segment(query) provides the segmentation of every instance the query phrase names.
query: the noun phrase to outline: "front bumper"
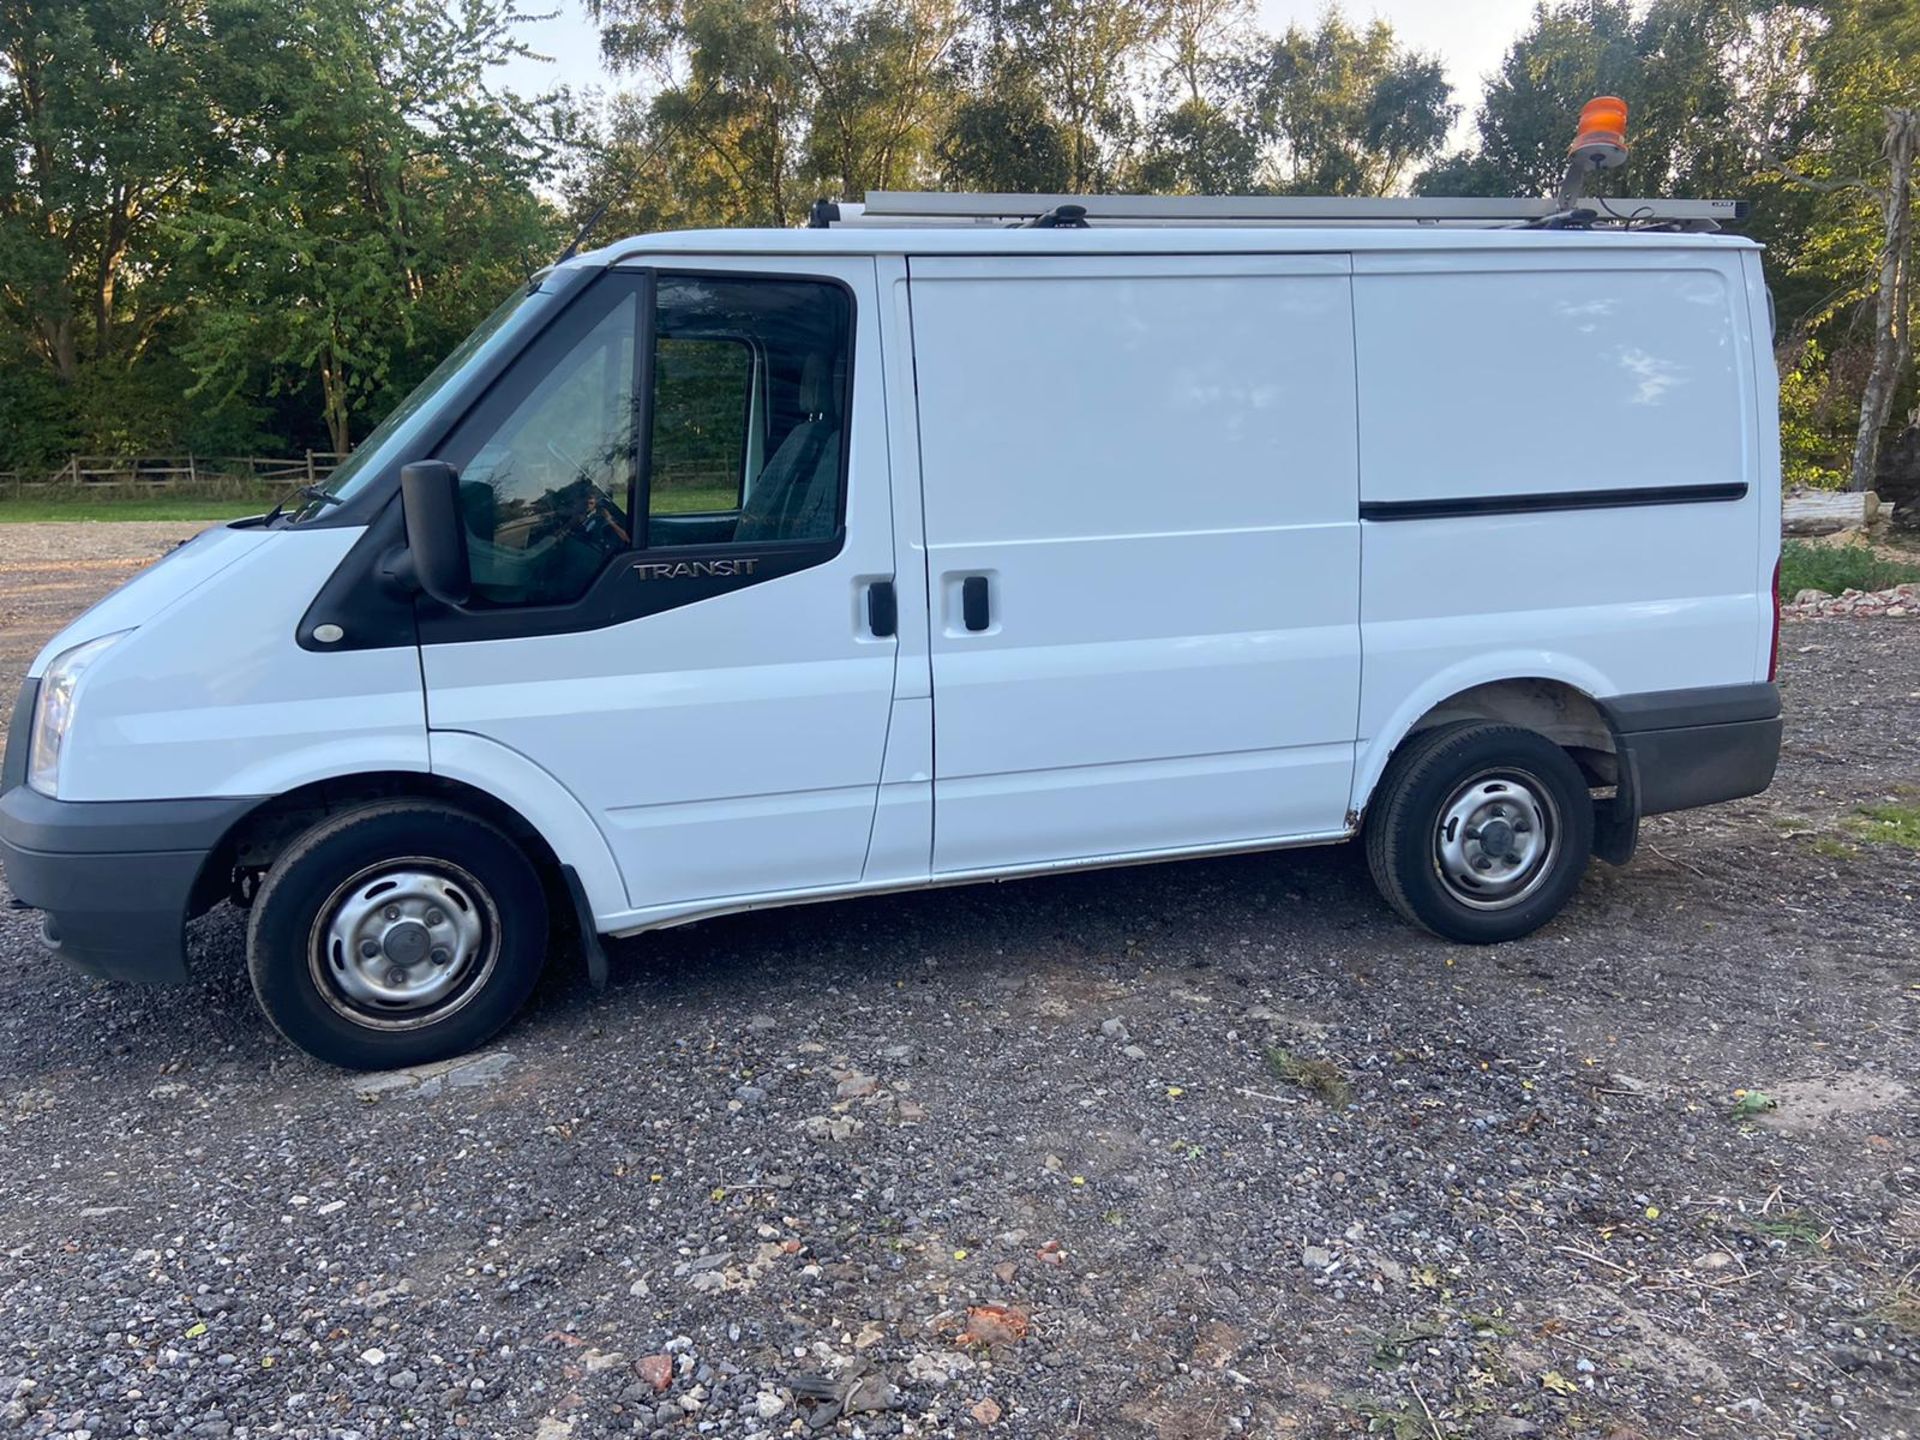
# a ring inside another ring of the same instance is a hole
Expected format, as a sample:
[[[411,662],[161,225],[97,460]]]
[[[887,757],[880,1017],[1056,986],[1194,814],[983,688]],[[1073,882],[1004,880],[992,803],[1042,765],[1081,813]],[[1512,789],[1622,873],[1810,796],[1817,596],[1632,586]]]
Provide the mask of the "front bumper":
[[[258,800],[245,798],[111,802],[64,802],[17,783],[0,796],[0,868],[15,899],[41,912],[42,939],[49,949],[90,975],[152,983],[180,983],[186,979],[185,929],[208,858],[232,827]]]
[[[1616,696],[1602,703],[1616,736],[1620,759],[1622,789],[1629,792],[1638,815],[1665,813],[1759,794],[1771,784],[1778,764],[1782,731],[1779,694],[1775,684],[1762,683]]]

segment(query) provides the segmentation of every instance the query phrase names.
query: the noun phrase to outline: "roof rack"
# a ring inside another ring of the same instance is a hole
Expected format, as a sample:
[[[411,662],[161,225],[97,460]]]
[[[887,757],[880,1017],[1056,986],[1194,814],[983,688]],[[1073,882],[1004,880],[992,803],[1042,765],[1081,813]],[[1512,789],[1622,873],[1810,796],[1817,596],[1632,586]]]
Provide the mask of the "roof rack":
[[[815,227],[999,227],[1079,228],[1083,226],[1322,227],[1586,228],[1593,227],[1711,231],[1746,217],[1746,201],[1585,197],[1572,209],[1551,198],[1412,197],[1383,198],[1243,196],[1067,195],[869,191],[864,203],[818,201],[809,222]]]

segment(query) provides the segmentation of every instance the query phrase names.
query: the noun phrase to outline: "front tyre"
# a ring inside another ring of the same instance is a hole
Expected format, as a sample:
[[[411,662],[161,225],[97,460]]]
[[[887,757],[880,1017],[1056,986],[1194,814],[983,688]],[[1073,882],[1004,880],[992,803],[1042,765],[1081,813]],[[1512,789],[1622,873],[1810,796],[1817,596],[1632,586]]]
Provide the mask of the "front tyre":
[[[538,875],[519,847],[497,828],[456,807],[429,801],[396,800],[367,805],[324,820],[288,846],[261,883],[249,917],[249,971],[260,1006],[285,1037],[320,1060],[356,1070],[416,1065],[460,1054],[484,1042],[508,1022],[531,993],[545,958],[548,934],[547,902]]]
[[[1468,943],[1495,943],[1528,935],[1558,914],[1576,890],[1592,849],[1593,810],[1585,776],[1562,748],[1535,732],[1514,726],[1469,722],[1440,727],[1414,736],[1396,753],[1380,783],[1365,826],[1369,866],[1382,895],[1403,917],[1445,938]]]

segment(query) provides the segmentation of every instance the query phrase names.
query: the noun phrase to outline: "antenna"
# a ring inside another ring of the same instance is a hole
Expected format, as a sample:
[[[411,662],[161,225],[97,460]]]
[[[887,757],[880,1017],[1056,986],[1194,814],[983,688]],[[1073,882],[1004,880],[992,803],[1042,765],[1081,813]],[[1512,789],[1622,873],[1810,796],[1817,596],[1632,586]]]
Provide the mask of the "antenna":
[[[637,175],[659,154],[678,127],[691,121],[716,87],[718,76],[709,81],[701,93],[676,122],[664,128],[630,171],[626,183],[616,185],[580,228],[568,246],[553,264],[557,266],[573,258],[587,237],[595,228],[616,199],[622,198],[630,192],[633,176]]]

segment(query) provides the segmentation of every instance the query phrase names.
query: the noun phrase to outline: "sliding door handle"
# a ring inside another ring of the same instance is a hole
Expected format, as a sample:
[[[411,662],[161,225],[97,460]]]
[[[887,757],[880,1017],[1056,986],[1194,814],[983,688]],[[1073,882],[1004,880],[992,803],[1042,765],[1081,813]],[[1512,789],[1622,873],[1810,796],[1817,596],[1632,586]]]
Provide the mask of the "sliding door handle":
[[[897,596],[893,582],[888,579],[870,583],[867,595],[867,615],[870,632],[877,638],[889,638],[897,635],[898,611]]]
[[[985,631],[990,625],[989,600],[989,583],[987,577],[980,575],[965,577],[962,584],[962,608],[964,628],[971,633]]]

